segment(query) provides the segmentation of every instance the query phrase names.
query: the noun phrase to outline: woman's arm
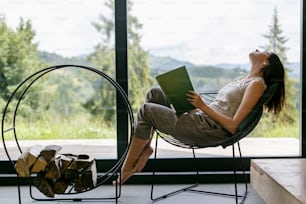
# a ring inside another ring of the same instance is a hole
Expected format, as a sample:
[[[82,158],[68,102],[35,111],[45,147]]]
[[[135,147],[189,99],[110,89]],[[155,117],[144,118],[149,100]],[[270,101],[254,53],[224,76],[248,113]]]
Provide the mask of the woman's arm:
[[[218,123],[226,129],[233,134],[237,131],[236,130],[242,121],[255,106],[259,99],[262,95],[264,91],[265,86],[264,85],[261,81],[253,80],[247,87],[244,94],[241,102],[233,118],[224,115],[216,111],[208,106],[203,100],[200,95],[193,91],[191,91],[187,94],[188,98],[188,101],[195,107],[200,109],[207,114],[210,118]]]

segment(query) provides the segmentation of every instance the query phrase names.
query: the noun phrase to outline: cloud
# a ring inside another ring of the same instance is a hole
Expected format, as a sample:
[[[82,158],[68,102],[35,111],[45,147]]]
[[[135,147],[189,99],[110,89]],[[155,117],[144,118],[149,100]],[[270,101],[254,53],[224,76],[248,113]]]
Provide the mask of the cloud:
[[[5,14],[8,25],[14,28],[18,25],[20,17],[31,20],[34,29],[36,33],[35,41],[39,43],[39,49],[64,55],[65,56],[73,56],[92,52],[94,47],[98,42],[99,35],[95,29],[91,24],[94,20],[97,20],[99,15],[103,10],[105,0],[93,0],[89,1],[73,0],[65,0],[61,1],[51,0],[2,0],[0,3],[0,12]]]
[[[216,1],[206,0],[133,0],[132,14],[136,16],[143,25],[142,34],[142,46],[153,54],[169,56],[199,64],[211,64],[224,62],[231,63],[247,62],[249,52],[268,42],[261,35],[267,32],[272,19],[273,10],[277,5],[280,23],[285,35],[289,38],[287,45],[289,49],[288,54],[289,61],[300,61],[300,1],[286,0],[220,0]],[[39,44],[39,49],[57,53],[66,56],[72,56],[90,53],[99,41],[99,35],[91,23],[98,20],[98,16],[106,11],[104,4],[106,0],[92,0],[88,1],[80,0],[0,0],[0,13],[5,13],[8,24],[12,27],[17,27],[20,17],[31,19],[33,27],[37,34],[35,39]]]
[[[135,1],[133,14],[134,13],[144,25],[143,38],[143,46],[155,54],[159,53],[163,55],[167,55],[200,64],[205,63],[211,63],[211,64],[223,62],[234,63],[244,62],[248,60],[247,56],[249,52],[267,43],[267,40],[261,36],[268,31],[268,27],[271,23],[273,12],[275,5],[279,5],[279,13],[283,14],[279,18],[283,26],[285,35],[290,35],[290,40],[287,46],[291,47],[288,54],[289,58],[294,61],[299,61],[296,43],[300,39],[298,25],[295,18],[299,18],[298,2],[278,1],[265,1],[261,0],[253,1],[248,0],[238,1],[202,1],[198,0],[190,1],[178,1],[139,1]]]

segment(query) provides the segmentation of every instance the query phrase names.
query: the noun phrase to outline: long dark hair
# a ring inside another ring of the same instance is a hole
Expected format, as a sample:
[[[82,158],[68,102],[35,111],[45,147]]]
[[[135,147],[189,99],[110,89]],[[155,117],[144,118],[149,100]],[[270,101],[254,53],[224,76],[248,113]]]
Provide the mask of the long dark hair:
[[[269,112],[274,112],[272,113],[278,114],[282,109],[284,105],[285,101],[285,72],[284,67],[281,61],[278,56],[274,53],[271,53],[269,57],[268,58],[269,64],[262,68],[261,71],[264,79],[267,86],[268,87],[273,84],[277,82],[278,86],[274,94],[270,99],[265,105],[265,109]]]

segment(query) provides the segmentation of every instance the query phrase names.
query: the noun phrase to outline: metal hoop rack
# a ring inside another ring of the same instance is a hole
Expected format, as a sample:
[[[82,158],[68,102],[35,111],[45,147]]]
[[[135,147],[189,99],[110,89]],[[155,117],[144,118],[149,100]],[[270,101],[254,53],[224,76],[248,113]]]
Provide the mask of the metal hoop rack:
[[[103,72],[94,68],[85,66],[77,65],[58,65],[43,69],[31,75],[19,84],[13,92],[8,100],[3,112],[1,131],[2,135],[2,140],[5,152],[10,162],[14,168],[15,162],[10,155],[7,145],[5,135],[7,133],[12,132],[14,136],[14,141],[19,152],[22,154],[22,150],[20,145],[18,139],[16,132],[16,120],[18,109],[22,100],[24,96],[32,85],[39,79],[43,76],[53,71],[67,68],[84,69],[99,75],[113,85],[116,90],[119,94],[123,102],[123,104],[127,112],[129,119],[130,126],[129,131],[130,138],[132,138],[133,132],[133,127],[134,121],[132,109],[128,99],[127,95],[120,85],[110,77]],[[114,178],[120,177],[120,168],[122,164],[128,149],[129,144],[122,157],[116,162],[114,166],[102,175],[97,176],[97,185],[92,189],[86,190],[82,192],[73,192],[69,187],[66,192],[54,198],[39,198],[34,196],[32,188],[33,185],[31,175],[28,180],[29,182],[29,190],[30,196],[33,200],[40,201],[64,201],[109,200],[115,200],[117,204],[119,198],[121,194],[121,185],[116,183],[114,197],[81,197],[85,193],[101,186],[107,182]],[[17,176],[18,198],[19,204],[21,204],[21,199],[20,178],[16,171]],[[18,97],[17,102],[13,111],[9,112],[8,109],[12,102],[15,97]],[[8,113],[13,114],[11,124],[6,124],[5,125]]]

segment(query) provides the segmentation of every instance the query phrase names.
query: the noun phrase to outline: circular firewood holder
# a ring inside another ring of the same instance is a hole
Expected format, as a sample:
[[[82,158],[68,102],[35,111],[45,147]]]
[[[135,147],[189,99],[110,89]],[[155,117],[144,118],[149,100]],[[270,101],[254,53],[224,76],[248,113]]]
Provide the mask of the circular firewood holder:
[[[2,135],[2,140],[4,149],[9,161],[14,168],[16,162],[12,158],[8,149],[5,134],[12,132],[14,137],[13,139],[20,154],[24,153],[23,152],[18,140],[16,129],[16,121],[18,109],[20,105],[23,98],[31,86],[39,79],[45,75],[51,72],[56,70],[70,68],[88,70],[86,71],[92,72],[100,76],[107,81],[114,87],[118,94],[116,94],[120,96],[129,119],[129,138],[132,138],[133,134],[133,125],[134,123],[133,112],[130,104],[127,95],[120,85],[114,80],[103,72],[94,68],[86,66],[78,65],[57,65],[40,70],[33,74],[28,77],[17,86],[9,98],[3,111],[1,131]],[[28,179],[29,185],[29,189],[30,196],[33,200],[40,201],[64,201],[68,200],[72,201],[95,200],[115,200],[117,204],[119,198],[121,194],[121,185],[116,183],[115,188],[114,196],[106,197],[82,197],[86,192],[90,191],[110,182],[112,178],[113,179],[119,177],[120,179],[120,168],[122,164],[128,149],[128,145],[121,158],[119,158],[111,169],[99,176],[97,176],[97,183],[95,187],[91,189],[86,190],[82,192],[73,192],[69,189],[64,193],[59,195],[59,197],[52,198],[42,197],[38,198],[33,195],[32,187],[33,179],[31,176]],[[21,178],[16,171],[17,178],[18,196],[19,203],[21,204],[21,190],[20,188],[21,182],[20,183]],[[14,98],[18,98],[13,111],[8,111],[9,106],[11,105]],[[9,114],[13,114],[11,124],[6,124],[6,120]]]

